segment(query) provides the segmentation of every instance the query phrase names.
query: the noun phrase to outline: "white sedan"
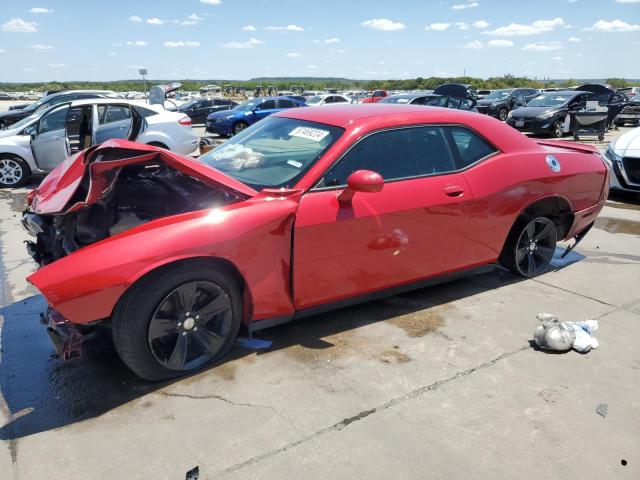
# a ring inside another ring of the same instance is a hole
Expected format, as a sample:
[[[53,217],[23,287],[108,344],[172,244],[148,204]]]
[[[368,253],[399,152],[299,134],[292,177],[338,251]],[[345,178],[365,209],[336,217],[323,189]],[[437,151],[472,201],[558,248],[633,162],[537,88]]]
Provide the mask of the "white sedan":
[[[325,94],[323,95],[319,95],[312,97],[308,98],[306,101],[307,106],[323,106],[337,104],[348,104],[352,102],[346,97],[342,95],[336,94]]]
[[[32,174],[49,172],[69,156],[79,151],[101,143],[109,139],[125,139],[156,146],[183,154],[189,154],[198,148],[199,138],[193,133],[190,118],[183,113],[167,111],[156,105],[140,105],[132,101],[108,99],[91,99],[64,103],[34,114],[12,125],[10,129],[0,131],[0,187],[15,187],[24,184]]]

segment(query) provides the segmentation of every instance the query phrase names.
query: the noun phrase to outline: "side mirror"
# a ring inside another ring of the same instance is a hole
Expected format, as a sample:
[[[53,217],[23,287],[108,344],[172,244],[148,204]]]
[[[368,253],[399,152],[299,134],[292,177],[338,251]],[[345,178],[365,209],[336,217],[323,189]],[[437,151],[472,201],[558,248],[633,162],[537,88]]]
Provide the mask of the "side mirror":
[[[37,128],[38,128],[37,124],[35,125],[31,125],[23,130],[25,135],[34,136],[37,132]]]
[[[340,203],[350,203],[356,192],[374,193],[382,190],[384,185],[384,181],[382,177],[379,173],[368,170],[357,170],[350,175],[347,180],[347,187],[337,196]]]

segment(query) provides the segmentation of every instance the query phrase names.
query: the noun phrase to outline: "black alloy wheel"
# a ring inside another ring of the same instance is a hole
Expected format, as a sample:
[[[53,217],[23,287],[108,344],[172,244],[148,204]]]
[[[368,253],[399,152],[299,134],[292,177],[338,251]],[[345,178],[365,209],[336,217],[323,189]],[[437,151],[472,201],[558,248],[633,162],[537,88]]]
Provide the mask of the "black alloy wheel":
[[[515,245],[515,260],[512,265],[520,275],[531,278],[543,273],[548,267],[554,255],[557,239],[557,231],[555,225],[549,218],[543,217],[538,217],[527,223],[522,229]]]
[[[154,357],[161,365],[170,370],[179,372],[197,369],[215,357],[226,343],[232,329],[232,305],[231,300],[224,290],[214,282],[206,280],[198,280],[185,283],[177,287],[164,298],[155,310],[150,320],[148,330],[148,343]]]
[[[506,108],[502,107],[503,108],[500,108],[498,112],[498,116],[499,120],[503,121],[503,122],[507,120],[508,116],[508,111]]]

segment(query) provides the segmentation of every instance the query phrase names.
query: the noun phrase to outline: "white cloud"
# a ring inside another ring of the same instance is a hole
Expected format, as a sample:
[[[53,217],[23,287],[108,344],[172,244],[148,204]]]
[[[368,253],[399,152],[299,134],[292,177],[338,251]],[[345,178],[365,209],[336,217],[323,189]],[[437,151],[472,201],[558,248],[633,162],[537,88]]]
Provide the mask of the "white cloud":
[[[557,17],[550,20],[539,20],[535,21],[531,24],[522,24],[512,23],[506,26],[502,26],[494,30],[482,32],[483,34],[501,36],[521,36],[534,35],[552,31],[556,27],[564,25],[564,19]]]
[[[472,1],[465,4],[454,4],[451,9],[457,10],[461,10],[470,8],[474,8],[479,6],[478,2]]]
[[[226,43],[221,43],[220,46],[224,48],[241,49],[248,49],[264,43],[263,41],[253,38],[252,38],[247,41],[243,42],[239,42],[235,41]]]
[[[450,24],[451,23],[433,23],[425,27],[426,30],[430,30],[443,31],[449,28]]]
[[[53,13],[53,10],[51,9],[40,7],[34,7],[30,9],[29,12],[35,14],[46,14]]]
[[[286,57],[291,58],[296,58],[300,57],[300,54],[295,52],[290,52],[286,54]]]
[[[11,32],[30,33],[37,32],[37,22],[30,22],[23,20],[20,18],[13,18],[1,25],[0,29],[5,32]]]
[[[420,65],[424,64],[424,61],[420,60],[417,60],[412,63],[415,65]]]
[[[6,50],[5,50],[1,48],[0,49],[0,55],[2,53],[6,53]]]
[[[145,41],[130,41],[126,42],[126,45],[129,46],[143,47],[148,46],[148,43]]]
[[[151,17],[146,20],[146,23],[152,25],[161,25],[166,22],[156,17]]]
[[[374,19],[367,20],[361,23],[362,26],[373,29],[383,31],[395,31],[404,29],[405,25],[401,22],[395,22],[389,19],[383,18],[376,18]]]
[[[116,56],[116,53],[112,51],[107,54],[110,56]]]
[[[484,48],[484,44],[481,41],[476,40],[469,42],[461,47],[463,48],[474,49],[480,49]]]
[[[569,37],[568,40],[570,42],[576,43],[581,41],[580,38],[574,37]]]
[[[386,61],[379,61],[378,64],[381,65],[386,65]]]
[[[473,23],[474,28],[483,29],[487,28],[490,24],[490,23],[484,20],[478,20]]]
[[[556,41],[546,42],[533,43],[525,45],[521,50],[530,51],[534,51],[539,52],[560,50],[564,48],[560,42]]]
[[[589,30],[603,32],[629,32],[636,31],[640,30],[640,25],[636,24],[630,24],[625,22],[617,19],[611,21],[599,20],[590,28],[584,30]]]
[[[26,72],[35,72],[36,70],[36,69],[31,67],[27,67],[23,69]]]
[[[640,3],[640,0],[616,0],[617,3],[626,4],[631,4]]]
[[[193,48],[194,47],[198,47],[200,46],[200,42],[194,41],[166,41],[165,43],[164,41],[164,46],[170,48],[189,47]]]
[[[54,63],[49,63],[49,66],[53,68],[64,68],[66,65],[63,63],[58,63],[52,62]]]
[[[241,30],[246,31],[256,31],[256,27],[252,25],[247,25],[241,28],[243,29]]]
[[[455,24],[458,28],[460,30],[467,30],[469,29],[469,25],[465,22],[456,22],[456,24]]]
[[[297,31],[299,32],[304,31],[304,28],[294,24],[290,24],[288,25],[283,27],[279,26],[270,26],[264,27],[264,30],[277,31]]]
[[[340,42],[340,39],[335,37],[331,37],[324,40],[324,43],[327,44],[336,43]]]
[[[139,16],[135,15],[133,15],[129,17],[128,20],[133,23],[140,23],[144,20]]]
[[[557,61],[558,62],[562,61],[563,57],[559,56],[555,56],[551,58],[553,61]]]
[[[311,65],[307,65],[306,69],[313,70],[317,69],[317,66],[312,64]]]
[[[223,2],[220,0],[200,0],[201,3],[212,5],[219,5]]]
[[[145,66],[139,65],[130,65],[129,68],[132,69],[142,69],[146,68]]]
[[[343,49],[336,49],[335,52],[341,54],[345,53],[345,50]]]
[[[36,50],[52,50],[54,47],[50,45],[42,44],[31,44],[33,45],[29,45],[29,48]]]
[[[509,40],[499,39],[494,39],[496,40],[491,40],[487,42],[487,46],[492,47],[504,48],[505,47],[510,47],[514,46],[514,42]]]
[[[183,26],[194,25],[195,25],[199,23],[204,20],[204,17],[201,17],[194,13],[194,14],[189,15],[186,20],[181,21],[177,21],[173,22]]]

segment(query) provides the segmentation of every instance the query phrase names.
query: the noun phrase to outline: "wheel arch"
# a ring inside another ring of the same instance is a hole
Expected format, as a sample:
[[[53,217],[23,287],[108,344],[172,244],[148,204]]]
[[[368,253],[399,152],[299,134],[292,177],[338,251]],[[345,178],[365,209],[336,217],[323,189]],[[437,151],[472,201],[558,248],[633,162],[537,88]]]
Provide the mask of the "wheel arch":
[[[130,278],[126,287],[118,299],[112,310],[112,315],[118,306],[133,289],[142,282],[168,269],[190,264],[222,269],[232,277],[237,284],[241,292],[243,303],[243,323],[247,324],[251,321],[252,313],[252,296],[248,283],[236,265],[228,259],[222,257],[201,255],[165,259],[161,262],[152,265],[137,273],[134,277]]]
[[[523,207],[514,218],[509,234],[521,219],[532,219],[541,216],[549,217],[554,223],[558,231],[558,238],[562,239],[566,237],[573,223],[574,218],[573,209],[569,200],[561,195],[550,195],[538,198]]]

